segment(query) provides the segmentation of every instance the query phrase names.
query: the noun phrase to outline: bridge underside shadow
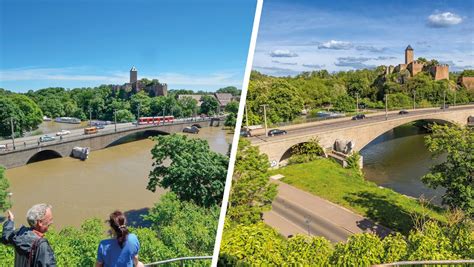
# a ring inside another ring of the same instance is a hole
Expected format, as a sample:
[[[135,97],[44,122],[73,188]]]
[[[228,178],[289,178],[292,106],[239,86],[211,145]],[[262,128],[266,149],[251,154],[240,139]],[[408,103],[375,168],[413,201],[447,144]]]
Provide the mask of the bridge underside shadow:
[[[162,135],[169,135],[169,133],[163,131],[153,130],[147,130],[143,131],[129,134],[114,141],[106,146],[104,147],[106,148],[114,146],[131,142],[146,139],[150,137],[152,137]]]
[[[358,150],[361,151],[368,147],[368,146],[384,142],[388,140],[393,140],[399,138],[403,138],[409,136],[423,134],[427,134],[431,132],[431,128],[433,124],[442,125],[456,125],[452,122],[438,119],[421,119],[423,120],[418,120],[397,126],[377,136]],[[411,125],[415,126],[418,130],[414,133],[411,129],[407,132],[405,131],[406,127]]]
[[[41,161],[57,158],[61,158],[62,156],[61,154],[53,150],[44,150],[39,152],[34,155],[28,160],[26,164],[28,164]]]

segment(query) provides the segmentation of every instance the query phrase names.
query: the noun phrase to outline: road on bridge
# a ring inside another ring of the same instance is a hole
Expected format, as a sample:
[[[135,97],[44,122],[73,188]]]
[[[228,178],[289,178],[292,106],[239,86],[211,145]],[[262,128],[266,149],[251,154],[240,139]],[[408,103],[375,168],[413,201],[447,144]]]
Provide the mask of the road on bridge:
[[[63,136],[62,139],[58,136],[56,136],[56,132],[46,133],[39,135],[30,136],[18,138],[15,138],[15,144],[16,150],[27,148],[36,147],[38,146],[39,138],[46,135],[50,136],[55,137],[55,141],[46,142],[43,144],[59,143],[63,141],[68,141],[79,138],[85,136],[84,131],[84,127],[79,129],[71,129],[69,134]],[[117,123],[117,132],[133,129],[153,127],[155,125],[136,125],[132,123]],[[176,119],[171,123],[166,123],[163,125],[168,125],[186,122],[194,121],[198,122],[204,119],[200,117],[194,117],[192,118],[182,118]],[[115,124],[110,124],[108,125],[104,125],[104,129],[98,129],[98,134],[111,133],[115,132]],[[8,139],[0,141],[0,145],[7,145],[10,152],[13,148],[13,144],[11,139]],[[0,152],[8,152],[4,150]]]
[[[279,136],[265,137],[264,135],[251,137],[249,139],[252,144],[256,145],[270,141],[290,138],[310,134],[329,131],[344,128],[348,128],[356,126],[378,122],[386,121],[386,117],[385,112],[378,112],[378,113],[367,115],[366,119],[358,120],[351,120],[350,117],[342,119],[327,120],[316,123],[310,123],[281,127],[278,129],[287,129],[288,134]],[[448,112],[454,110],[467,110],[471,109],[474,113],[474,105],[467,105],[465,106],[455,106],[445,110],[429,108],[430,109],[424,109],[408,110],[409,114],[400,115],[396,112],[390,112],[387,117],[387,120],[394,120],[400,118],[401,116],[406,117],[410,117],[441,112]]]

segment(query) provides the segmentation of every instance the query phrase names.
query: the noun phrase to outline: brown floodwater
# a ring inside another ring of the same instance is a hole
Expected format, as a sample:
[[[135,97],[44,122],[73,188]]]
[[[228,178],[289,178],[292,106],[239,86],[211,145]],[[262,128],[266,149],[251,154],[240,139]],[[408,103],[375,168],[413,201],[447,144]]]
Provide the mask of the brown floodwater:
[[[58,158],[37,162],[20,167],[6,170],[5,174],[10,183],[10,190],[13,194],[11,198],[13,205],[12,211],[15,215],[16,221],[22,224],[26,223],[25,215],[28,209],[35,203],[48,203],[53,206],[54,224],[56,228],[62,228],[66,226],[79,226],[86,218],[97,217],[105,220],[111,212],[117,209],[135,214],[153,206],[166,190],[158,187],[155,193],[147,190],[148,176],[152,166],[152,160],[150,151],[154,144],[153,140],[143,139],[91,152],[88,160],[82,161],[71,158]],[[201,138],[207,140],[212,150],[224,154],[228,152],[228,147],[232,140],[233,134],[216,127],[201,128],[200,134],[188,136],[195,138]]]

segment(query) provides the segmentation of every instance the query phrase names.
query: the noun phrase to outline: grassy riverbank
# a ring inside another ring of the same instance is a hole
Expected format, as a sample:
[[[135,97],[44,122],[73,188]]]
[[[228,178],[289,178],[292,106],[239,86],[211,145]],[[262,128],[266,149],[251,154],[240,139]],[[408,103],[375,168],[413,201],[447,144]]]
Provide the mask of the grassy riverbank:
[[[284,182],[338,204],[384,225],[394,230],[399,231],[405,234],[413,227],[413,215],[420,216],[424,214],[431,218],[444,222],[446,221],[445,212],[442,208],[431,206],[424,208],[422,204],[417,200],[398,193],[390,189],[378,187],[375,183],[367,181],[355,169],[344,169],[338,164],[328,159],[320,159],[307,163],[292,165],[286,167],[271,171],[272,175],[277,174],[281,174],[286,177],[281,180]]]

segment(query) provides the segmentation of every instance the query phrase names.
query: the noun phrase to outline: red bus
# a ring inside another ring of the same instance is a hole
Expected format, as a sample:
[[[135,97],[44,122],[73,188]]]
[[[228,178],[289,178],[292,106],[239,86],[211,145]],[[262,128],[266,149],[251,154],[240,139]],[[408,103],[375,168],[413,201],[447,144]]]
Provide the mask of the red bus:
[[[163,124],[163,122],[168,123],[172,123],[174,120],[174,116],[159,116],[155,117],[141,117],[138,119],[138,123],[139,125],[156,124]]]

